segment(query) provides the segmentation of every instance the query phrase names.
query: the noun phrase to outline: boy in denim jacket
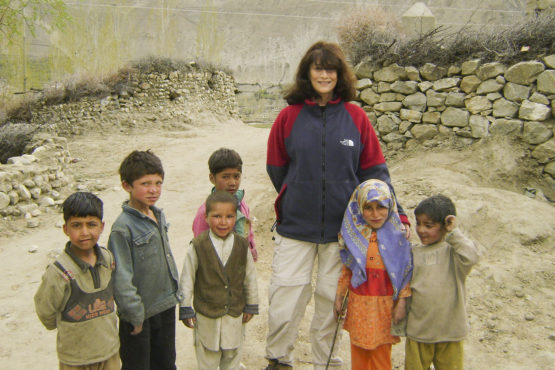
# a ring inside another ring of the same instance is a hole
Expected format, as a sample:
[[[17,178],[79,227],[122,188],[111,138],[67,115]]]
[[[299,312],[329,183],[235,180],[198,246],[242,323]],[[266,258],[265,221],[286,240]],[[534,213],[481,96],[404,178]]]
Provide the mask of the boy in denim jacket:
[[[119,333],[121,345],[120,354],[123,369],[141,370],[155,369],[176,369],[175,334],[175,307],[179,300],[177,267],[170,249],[167,233],[168,225],[162,210],[154,206],[161,194],[164,172],[160,159],[149,150],[145,151],[134,151],[127,156],[122,163],[119,170],[123,189],[129,193],[130,199],[122,204],[122,212],[113,224],[108,243],[109,250],[113,253],[116,261],[116,269],[114,275],[115,296],[120,320]]]

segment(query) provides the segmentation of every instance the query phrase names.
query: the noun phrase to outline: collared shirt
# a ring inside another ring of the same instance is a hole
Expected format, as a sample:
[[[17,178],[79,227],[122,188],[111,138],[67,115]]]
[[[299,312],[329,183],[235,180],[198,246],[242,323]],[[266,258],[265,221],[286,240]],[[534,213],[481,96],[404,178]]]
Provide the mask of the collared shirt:
[[[217,351],[221,349],[234,349],[240,346],[242,335],[242,315],[235,317],[227,315],[215,319],[207,317],[197,313],[196,336],[208,350]],[[181,303],[181,308],[190,308],[192,312],[191,304],[194,290],[196,272],[198,265],[198,259],[192,243],[188,247],[180,280],[180,290],[183,295],[183,299]],[[244,283],[247,308],[258,309],[258,291],[255,266],[252,256],[249,252],[247,258],[245,281]],[[224,266],[231,253],[234,243],[234,234],[232,233],[225,239],[220,238],[210,231],[209,236],[215,251]],[[249,312],[246,308],[244,312]]]

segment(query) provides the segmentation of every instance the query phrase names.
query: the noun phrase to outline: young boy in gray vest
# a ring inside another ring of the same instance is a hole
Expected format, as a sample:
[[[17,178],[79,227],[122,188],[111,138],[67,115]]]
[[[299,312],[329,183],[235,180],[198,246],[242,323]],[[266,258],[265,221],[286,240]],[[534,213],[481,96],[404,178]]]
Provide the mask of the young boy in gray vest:
[[[62,229],[69,238],[64,251],[46,270],[34,299],[36,312],[43,325],[49,330],[57,329],[57,348],[60,370],[80,370],[91,369],[120,370],[120,363],[118,354],[119,342],[112,283],[112,272],[115,266],[113,255],[106,249],[98,246],[97,242],[104,227],[102,201],[93,194],[86,192],[78,192],[69,196],[63,203],[63,214],[65,222]]]
[[[206,221],[210,228],[193,239],[188,248],[180,280],[180,288],[183,299],[180,304],[179,319],[188,327],[194,329],[194,341],[198,366],[199,369],[239,369],[241,348],[243,337],[243,325],[250,321],[254,314],[258,314],[258,296],[256,274],[253,257],[249,250],[249,241],[233,231],[237,215],[237,199],[226,191],[215,191],[206,199]]]

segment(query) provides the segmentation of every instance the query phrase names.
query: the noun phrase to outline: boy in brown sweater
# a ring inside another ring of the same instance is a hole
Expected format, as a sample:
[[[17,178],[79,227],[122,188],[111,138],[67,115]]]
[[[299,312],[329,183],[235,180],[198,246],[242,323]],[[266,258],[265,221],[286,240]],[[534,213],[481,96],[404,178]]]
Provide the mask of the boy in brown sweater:
[[[415,209],[416,223],[416,230],[422,244],[413,248],[414,268],[411,282],[412,296],[407,321],[407,336],[405,354],[405,370],[427,370],[433,362],[436,370],[463,370],[463,340],[468,331],[467,315],[465,307],[465,280],[472,268],[478,261],[478,251],[473,242],[464,236],[460,230],[456,228],[456,211],[453,202],[445,196],[435,195],[422,201]]]

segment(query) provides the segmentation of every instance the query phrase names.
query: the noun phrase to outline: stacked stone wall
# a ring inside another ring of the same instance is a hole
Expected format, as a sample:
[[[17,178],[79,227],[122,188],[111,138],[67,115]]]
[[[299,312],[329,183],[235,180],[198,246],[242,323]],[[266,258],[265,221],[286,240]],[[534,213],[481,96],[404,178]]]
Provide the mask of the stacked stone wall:
[[[138,74],[124,87],[100,97],[86,97],[78,101],[53,105],[47,104],[47,97],[42,94],[37,97],[40,108],[33,110],[31,124],[39,127],[39,133],[30,142],[21,156],[9,158],[6,164],[0,164],[0,215],[4,217],[26,217],[28,227],[38,226],[38,217],[41,213],[59,209],[60,205],[68,194],[74,191],[87,190],[94,191],[103,189],[101,184],[85,184],[75,182],[73,178],[72,159],[68,149],[66,136],[101,130],[105,132],[115,129],[152,126],[164,128],[178,128],[184,124],[194,124],[195,113],[207,111],[227,117],[238,117],[238,109],[235,95],[236,85],[233,76],[221,71],[213,72],[195,68],[190,71],[174,71],[168,74],[160,73]]]
[[[87,97],[75,102],[53,105],[48,104],[46,98],[41,99],[41,106],[33,115],[32,123],[41,126],[46,131],[60,135],[70,135],[79,134],[92,129],[129,128],[140,127],[143,122],[156,124],[162,127],[177,126],[181,123],[193,123],[191,116],[198,112],[207,110],[226,116],[237,117],[238,111],[235,95],[235,79],[230,75],[221,71],[213,72],[195,68],[191,71],[174,71],[167,74],[163,73],[135,74],[128,83],[102,97]]]
[[[539,60],[523,62],[509,66],[498,63],[482,63],[478,60],[466,61],[459,65],[444,67],[428,64],[420,68],[399,66],[395,64],[380,68],[362,63],[355,67],[358,80],[359,104],[367,113],[386,151],[395,151],[420,145],[430,147],[453,141],[459,144],[468,145],[485,138],[498,136],[513,137],[527,144],[531,155],[541,167],[551,184],[555,184],[555,151],[554,124],[552,109],[555,98],[555,54]]]
[[[67,146],[67,140],[62,137],[51,137],[47,135],[38,135],[28,147],[30,154],[9,158],[7,164],[0,165],[0,214],[4,217],[18,217],[22,216],[28,219],[26,224],[30,227],[38,226],[37,217],[44,212],[55,210],[63,201],[63,197],[74,182],[71,173],[71,158]]]

